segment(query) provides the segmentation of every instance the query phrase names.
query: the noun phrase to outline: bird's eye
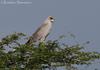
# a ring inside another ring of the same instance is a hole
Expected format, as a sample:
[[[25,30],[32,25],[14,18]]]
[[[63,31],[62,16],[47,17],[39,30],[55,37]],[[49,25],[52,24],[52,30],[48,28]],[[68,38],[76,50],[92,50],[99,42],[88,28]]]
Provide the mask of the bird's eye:
[[[50,17],[51,21],[53,18],[54,17]]]

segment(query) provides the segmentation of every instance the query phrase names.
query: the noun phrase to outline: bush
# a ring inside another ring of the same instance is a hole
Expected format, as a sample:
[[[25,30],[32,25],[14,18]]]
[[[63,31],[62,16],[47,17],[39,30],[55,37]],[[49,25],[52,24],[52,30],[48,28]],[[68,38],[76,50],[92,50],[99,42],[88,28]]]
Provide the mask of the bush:
[[[78,44],[70,46],[66,44],[64,44],[60,42],[58,41],[60,40],[52,40],[54,41],[50,40],[45,42],[41,42],[37,44],[33,44],[30,46],[23,44],[19,43],[19,40],[24,36],[26,35],[22,33],[14,33],[12,34],[7,36],[1,39],[0,46],[0,68],[3,70],[22,70],[20,69],[26,70],[41,69],[54,67],[56,68],[58,66],[66,66],[67,68],[67,69],[71,70],[71,68],[75,68],[74,69],[76,68],[72,66],[75,65],[86,65],[90,64],[97,59],[100,59],[100,53],[96,52],[88,52],[84,51],[84,47],[81,46],[81,44]],[[12,49],[12,51],[5,52],[5,51],[4,47],[8,47]]]

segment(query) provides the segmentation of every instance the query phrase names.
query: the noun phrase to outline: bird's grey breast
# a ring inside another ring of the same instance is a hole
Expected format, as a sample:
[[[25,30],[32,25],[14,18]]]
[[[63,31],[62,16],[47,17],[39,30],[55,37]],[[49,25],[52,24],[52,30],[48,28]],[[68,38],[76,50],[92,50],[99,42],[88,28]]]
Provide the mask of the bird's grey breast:
[[[42,24],[36,31],[33,35],[34,38],[38,40],[39,39],[46,36],[50,31],[50,30],[52,26],[52,24],[50,23],[44,23],[46,24]]]

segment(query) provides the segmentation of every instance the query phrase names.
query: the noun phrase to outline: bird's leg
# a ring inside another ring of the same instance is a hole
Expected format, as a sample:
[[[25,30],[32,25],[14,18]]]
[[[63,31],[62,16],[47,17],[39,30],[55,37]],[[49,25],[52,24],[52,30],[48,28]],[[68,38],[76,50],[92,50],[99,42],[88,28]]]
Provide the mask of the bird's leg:
[[[46,41],[46,39],[50,33],[48,33],[45,37],[44,41],[45,39]]]

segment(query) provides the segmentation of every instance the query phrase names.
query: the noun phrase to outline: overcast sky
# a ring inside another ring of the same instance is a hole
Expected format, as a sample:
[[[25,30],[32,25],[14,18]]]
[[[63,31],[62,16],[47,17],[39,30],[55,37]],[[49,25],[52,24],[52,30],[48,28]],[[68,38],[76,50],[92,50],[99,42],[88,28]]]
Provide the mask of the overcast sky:
[[[24,4],[18,4],[17,0],[5,0],[8,1],[17,2],[14,4],[5,4],[1,3],[2,0],[0,0],[0,33],[0,38],[5,35],[5,36],[11,33],[16,32],[22,32],[28,35],[29,36],[38,28],[45,19],[46,18],[50,15],[55,17],[55,21],[56,20],[53,26],[53,28],[50,36],[48,36],[52,39],[53,39],[59,36],[59,35],[66,34],[69,32],[70,32],[76,35],[76,40],[81,43],[86,42],[84,41],[89,41],[91,42],[88,48],[88,50],[97,51],[99,52],[100,50],[100,16],[100,0],[20,0],[18,1],[31,2],[27,4],[23,3]],[[99,67],[98,65],[97,67]]]

